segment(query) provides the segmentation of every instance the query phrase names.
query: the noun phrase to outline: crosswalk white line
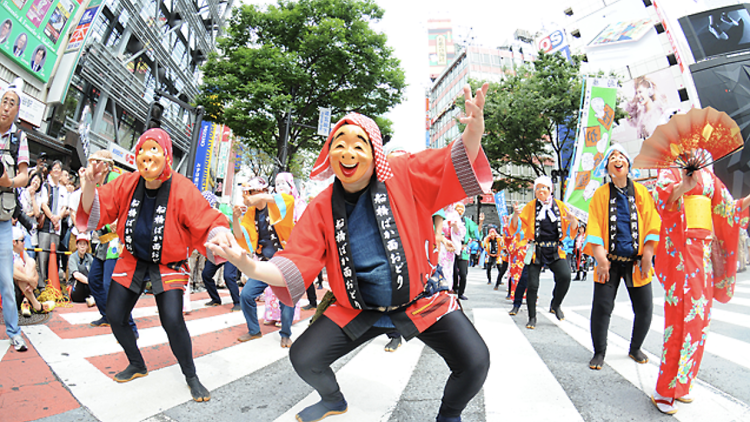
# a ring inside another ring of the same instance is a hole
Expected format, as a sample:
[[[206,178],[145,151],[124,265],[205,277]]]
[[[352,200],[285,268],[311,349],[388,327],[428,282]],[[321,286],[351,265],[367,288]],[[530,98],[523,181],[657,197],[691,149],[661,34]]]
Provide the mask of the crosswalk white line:
[[[70,313],[64,313],[58,314],[71,325],[86,325],[95,320],[101,318],[100,313],[94,308],[90,308],[93,309],[89,311]],[[147,306],[133,308],[132,315],[134,319],[150,317],[158,315],[158,308],[155,306]],[[199,309],[206,308],[205,304],[208,299],[201,299],[203,300],[191,301],[191,312],[195,311]],[[223,298],[230,297],[228,293],[220,296]]]
[[[673,416],[677,419],[686,422],[725,421],[750,421],[750,408],[742,402],[704,382],[699,379],[694,380],[691,393],[696,401],[688,405],[689,411],[679,412]],[[628,357],[629,341],[610,331],[608,335],[607,355],[605,362],[633,385],[645,393],[644,401],[653,393],[658,375],[660,358],[644,350],[649,357],[649,364],[638,364]],[[593,354],[593,350],[589,328],[589,319],[583,317],[574,312],[568,312],[565,321],[560,321],[545,312],[541,314],[564,331],[572,338],[585,347]],[[711,344],[711,337],[706,345]],[[585,361],[580,365],[587,365]]]
[[[0,340],[0,360],[1,362],[4,356],[9,350],[11,346],[11,342],[10,339],[6,339],[8,340]]]
[[[712,321],[719,321],[739,326],[745,328],[750,328],[750,315],[727,310],[722,308],[725,304],[714,301],[711,311],[711,315]],[[654,298],[653,301],[655,307],[663,308],[664,304],[664,298]],[[628,309],[630,309],[629,302],[625,302]],[[735,298],[734,297],[730,303],[734,303]]]
[[[127,422],[146,419],[192,399],[178,364],[149,372],[149,376],[124,383],[116,383],[109,375],[105,374],[84,358],[85,353],[59,354],[60,346],[49,340],[58,336],[43,325],[30,327],[24,327],[24,331],[33,343],[39,353],[82,405],[88,408],[95,417],[104,422]],[[195,363],[200,380],[210,391],[263,368],[288,355],[288,349],[279,348],[279,336],[271,334],[252,341],[239,344],[196,358]],[[299,336],[308,324],[306,319],[292,326],[292,337]],[[137,406],[130,406],[124,412],[121,403],[137,403]],[[59,342],[69,342],[80,339],[68,339]],[[112,368],[119,371],[124,368]]]
[[[379,336],[363,347],[361,351],[339,370],[336,376],[349,407],[347,413],[335,417],[336,422],[369,422],[388,421],[403,391],[412,375],[424,347],[423,343],[417,339],[408,342],[401,346],[397,353],[385,353],[384,348],[388,340],[387,336]],[[292,421],[298,412],[320,400],[319,394],[314,391],[274,421],[283,422]]]
[[[583,419],[557,380],[507,313],[499,309],[473,309],[474,323],[490,349],[491,363],[487,379],[484,386],[486,422],[516,420],[544,421],[549,420],[574,421],[583,421]],[[539,405],[538,397],[528,391],[544,391],[544,406]],[[513,361],[511,366],[502,363]],[[513,379],[513,383],[506,382]]]
[[[45,349],[49,352],[51,361],[58,361],[73,357],[83,358],[104,355],[123,351],[110,331],[106,334],[69,339],[62,339],[45,325],[23,327],[23,331],[36,346],[37,340],[42,341]],[[242,312],[229,312],[219,315],[186,321],[189,334],[193,337],[223,329],[241,325],[246,323]],[[160,324],[151,328],[139,329],[138,347],[142,348],[160,344],[168,343],[168,336]],[[265,310],[265,306],[258,306],[258,315],[262,315]]]
[[[747,358],[750,356],[750,344],[709,330],[708,339],[705,346],[705,352],[712,354],[730,361],[736,364],[750,369],[750,359]],[[654,314],[652,318],[651,330],[663,337],[664,319],[662,316]],[[616,307],[612,315],[631,320],[633,317],[632,312],[629,308],[621,307]]]

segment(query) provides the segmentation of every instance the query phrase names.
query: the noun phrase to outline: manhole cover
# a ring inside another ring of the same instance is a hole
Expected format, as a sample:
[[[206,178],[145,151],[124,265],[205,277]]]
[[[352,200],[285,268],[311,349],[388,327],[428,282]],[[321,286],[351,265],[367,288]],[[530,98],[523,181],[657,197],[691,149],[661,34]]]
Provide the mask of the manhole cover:
[[[19,325],[22,326],[28,326],[33,325],[42,324],[48,321],[52,317],[52,313],[42,314],[36,314],[32,313],[31,317],[24,317],[19,313],[18,317]],[[4,326],[5,322],[2,313],[0,313],[0,326]]]

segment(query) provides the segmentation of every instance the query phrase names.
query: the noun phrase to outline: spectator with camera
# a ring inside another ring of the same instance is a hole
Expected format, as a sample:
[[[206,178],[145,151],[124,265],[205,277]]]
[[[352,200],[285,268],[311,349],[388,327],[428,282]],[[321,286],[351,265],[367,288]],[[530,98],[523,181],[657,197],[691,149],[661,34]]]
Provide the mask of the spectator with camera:
[[[28,180],[27,173],[29,157],[26,135],[15,123],[19,113],[23,81],[19,77],[0,94],[0,146],[2,153],[2,166],[0,178],[0,293],[2,296],[3,316],[6,327],[6,332],[12,343],[15,350],[20,352],[28,350],[18,323],[17,303],[14,292],[13,271],[13,239],[11,218],[16,207],[14,188],[26,186]]]

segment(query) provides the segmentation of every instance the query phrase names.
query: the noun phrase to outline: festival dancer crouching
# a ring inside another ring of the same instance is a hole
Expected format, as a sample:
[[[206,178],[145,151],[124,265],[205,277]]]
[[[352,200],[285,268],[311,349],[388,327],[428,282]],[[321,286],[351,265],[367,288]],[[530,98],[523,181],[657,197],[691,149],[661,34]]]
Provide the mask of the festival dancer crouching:
[[[661,222],[652,198],[646,187],[630,179],[630,157],[621,145],[612,145],[594,174],[600,178],[606,173],[611,177],[611,182],[598,188],[590,202],[586,245],[582,253],[594,256],[596,260],[594,292],[590,321],[590,327],[594,350],[594,355],[589,364],[591,369],[600,370],[603,365],[607,344],[607,334],[620,280],[624,281],[630,297],[634,316],[629,355],[636,362],[644,364],[648,362],[647,356],[640,349],[650,328],[653,306],[651,283],[654,274],[652,260],[659,237]]]
[[[481,148],[481,138],[484,128],[482,109],[488,85],[484,84],[473,99],[468,85],[464,88],[467,115],[460,120],[467,125],[462,137],[447,147],[385,159],[380,132],[374,121],[359,114],[349,114],[335,125],[314,167],[311,178],[322,180],[335,173],[334,182],[311,202],[292,234],[285,249],[266,262],[252,261],[232,236],[220,235],[208,244],[213,252],[226,257],[250,277],[261,279],[271,285],[281,301],[291,305],[299,299],[325,264],[335,301],[292,345],[290,359],[299,376],[318,391],[322,400],[297,414],[297,421],[307,422],[346,412],[348,407],[330,364],[375,336],[397,330],[407,340],[417,337],[443,357],[452,371],[445,387],[437,421],[460,421],[461,412],[483,385],[489,366],[489,351],[484,341],[459,306],[447,283],[437,283],[430,279],[437,257],[433,249],[435,239],[431,216],[439,209],[466,197],[489,191],[492,180],[489,164]]]
[[[139,139],[135,150],[138,172],[122,176],[96,189],[96,182],[107,169],[104,162],[90,162],[82,178],[82,196],[76,223],[80,231],[95,230],[118,219],[117,233],[125,246],[114,270],[107,303],[107,317],[115,337],[124,350],[129,362],[128,368],[114,376],[115,381],[126,382],[148,374],[145,362],[137,346],[135,335],[128,323],[128,318],[147,282],[151,282],[162,326],[167,333],[172,351],[177,359],[195,401],[208,401],[211,394],[198,380],[192,354],[191,338],[182,315],[183,293],[189,278],[187,262],[189,250],[196,249],[213,261],[213,254],[205,249],[204,243],[223,232],[231,235],[226,218],[219,211],[212,209],[192,182],[180,174],[172,172],[172,141],[165,131],[157,128],[146,131]]]

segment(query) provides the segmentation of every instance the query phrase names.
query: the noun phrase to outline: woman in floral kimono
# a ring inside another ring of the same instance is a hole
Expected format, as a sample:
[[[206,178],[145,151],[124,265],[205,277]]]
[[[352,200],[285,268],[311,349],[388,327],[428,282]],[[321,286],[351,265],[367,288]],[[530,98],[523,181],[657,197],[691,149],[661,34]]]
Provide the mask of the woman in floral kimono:
[[[656,206],[662,218],[659,244],[657,248],[655,271],[665,290],[664,316],[665,320],[664,343],[658,380],[651,400],[662,413],[671,414],[676,413],[675,400],[686,403],[693,401],[689,393],[692,381],[697,375],[702,359],[713,299],[725,303],[733,296],[737,263],[737,247],[740,227],[747,224],[747,208],[750,203],[750,196],[735,201],[722,182],[707,168],[689,174],[684,170],[666,169],[660,170],[655,191]]]

